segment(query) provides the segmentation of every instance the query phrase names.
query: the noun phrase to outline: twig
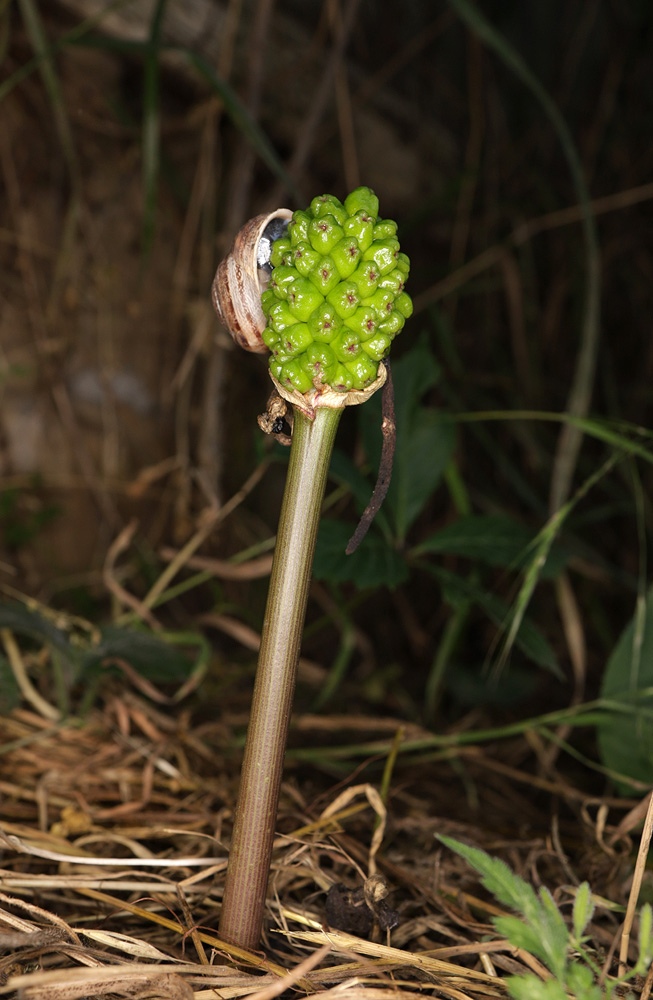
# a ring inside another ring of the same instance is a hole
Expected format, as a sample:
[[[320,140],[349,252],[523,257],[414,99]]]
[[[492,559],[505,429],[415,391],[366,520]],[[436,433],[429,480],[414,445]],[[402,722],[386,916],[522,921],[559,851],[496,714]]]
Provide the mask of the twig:
[[[147,594],[142,603],[147,608],[153,607],[157,600],[180,570],[185,566],[187,561],[214,530],[216,526],[232,513],[258,483],[267,469],[268,462],[263,461],[248,478],[239,491],[224,505],[213,510],[204,511],[200,526],[195,534],[178,553],[174,559],[166,568]]]
[[[273,557],[272,553],[238,564],[230,561],[201,556],[192,556],[185,560],[185,567],[192,569],[205,570],[213,575],[222,579],[235,580],[245,580],[258,579],[269,575],[271,570]],[[170,547],[164,547],[159,550],[160,557],[164,560],[172,561],[178,557],[180,550]]]
[[[579,222],[582,217],[582,206],[577,204],[538,216],[515,227],[505,241],[492,245],[414,298],[414,315],[421,313],[428,307],[450,295],[460,287],[499,262],[509,246],[520,247],[539,234]],[[649,200],[653,199],[653,183],[648,183],[593,200],[590,204],[593,215],[600,215],[616,211],[620,211]]]
[[[125,526],[110,546],[107,553],[103,570],[103,580],[106,587],[116,598],[120,603],[132,609],[142,621],[146,621],[153,630],[160,630],[162,626],[147,606],[122,586],[116,578],[116,562],[119,556],[128,549],[139,526],[137,519],[132,519],[129,524]]]
[[[653,832],[653,792],[649,797],[647,812],[638,852],[622,933],[619,957],[619,976],[623,976],[627,973],[626,965],[631,931],[646,864],[646,860]]]

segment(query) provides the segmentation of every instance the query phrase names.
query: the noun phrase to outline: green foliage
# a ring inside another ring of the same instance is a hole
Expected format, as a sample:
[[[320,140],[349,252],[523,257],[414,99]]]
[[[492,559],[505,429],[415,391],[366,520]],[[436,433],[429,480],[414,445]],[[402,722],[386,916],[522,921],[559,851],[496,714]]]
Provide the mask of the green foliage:
[[[324,518],[320,524],[313,572],[318,578],[333,581],[349,580],[361,588],[367,586],[370,575],[365,565],[368,555],[381,543],[394,550],[395,558],[387,560],[386,573],[378,572],[373,579],[376,586],[395,587],[409,574],[403,545],[407,532],[430,499],[441,481],[443,471],[452,453],[454,441],[453,424],[442,421],[441,416],[434,408],[422,405],[422,397],[440,378],[440,370],[425,339],[421,339],[416,346],[393,366],[397,431],[396,452],[391,484],[381,512],[358,551],[345,559],[344,549],[351,532],[351,525],[346,525],[343,534],[347,534],[337,566],[331,548],[335,537],[334,522]],[[381,404],[378,392],[365,406],[360,407],[359,421],[366,454],[372,468],[378,468],[381,450]],[[330,472],[336,479],[349,487],[361,513],[369,500],[373,484],[336,448]],[[402,573],[397,570],[400,563],[406,565]]]
[[[508,988],[510,995],[517,1000],[568,1000],[569,995],[565,986],[555,979],[543,981],[532,975],[510,977]],[[583,987],[577,976],[573,976],[580,988],[576,988],[572,994],[578,1000],[600,1000],[602,995],[599,986]]]
[[[427,339],[424,335],[418,339],[414,347],[392,366],[397,433],[394,465],[390,487],[384,502],[384,509],[391,523],[394,543],[398,548],[404,545],[408,532],[433,496],[441,482],[444,471],[452,455],[455,442],[455,428],[453,423],[435,407],[423,404],[425,394],[436,387],[440,381],[442,373]],[[365,453],[373,470],[378,468],[381,450],[381,400],[378,393],[368,404],[360,408],[359,419]]]
[[[320,523],[314,567],[315,577],[336,584],[350,582],[360,589],[384,586],[392,589],[401,585],[413,574],[428,574],[439,586],[433,598],[443,600],[455,610],[477,607],[501,629],[510,618],[510,606],[473,575],[454,573],[441,567],[441,555],[456,555],[470,560],[472,566],[519,570],[531,564],[537,533],[507,515],[464,515],[411,547],[408,540],[442,484],[444,474],[454,459],[455,423],[427,401],[427,394],[439,384],[442,372],[425,335],[393,367],[397,432],[395,459],[391,483],[382,508],[361,545],[350,557],[343,554],[352,530],[351,524],[324,517]],[[532,620],[524,616],[514,638],[515,646],[532,662],[562,677],[553,649]],[[341,450],[335,449],[330,471],[331,477],[350,491],[357,511],[362,513],[369,500],[374,484]],[[359,410],[359,427],[370,469],[377,469],[381,452],[381,401],[378,394]],[[563,549],[552,545],[542,571],[548,578],[560,574],[568,559]]]
[[[25,655],[44,648],[49,651],[52,677],[45,682],[45,687],[51,690],[62,714],[69,713],[73,701],[81,715],[90,708],[104,678],[123,676],[128,670],[154,685],[181,685],[181,692],[196,684],[205,671],[209,656],[208,642],[200,635],[183,633],[152,633],[142,630],[111,625],[97,629],[80,619],[72,619],[54,612],[47,614],[40,610],[14,602],[0,603],[0,629],[5,629],[22,638],[21,653]],[[0,681],[2,693],[2,710],[7,711],[20,701],[20,688],[8,662],[0,656]]]
[[[485,515],[471,514],[462,517],[441,529],[433,535],[423,541],[413,550],[413,554],[452,554],[478,561],[493,567],[522,569],[532,556],[532,551],[536,536],[536,532],[505,514],[491,514]],[[541,578],[556,578],[562,571],[568,561],[563,549],[553,548],[541,570]]]
[[[472,510],[455,452],[457,420],[431,404],[432,391],[446,392],[430,341],[424,334],[393,367],[397,418],[397,447],[393,477],[383,507],[355,555],[343,558],[339,551],[353,529],[326,518],[320,525],[314,575],[333,584],[351,583],[359,588],[408,586],[415,589],[426,574],[438,587],[421,586],[420,602],[433,593],[435,615],[443,602],[451,609],[426,682],[425,712],[431,716],[454,663],[459,677],[470,665],[456,662],[457,648],[464,640],[474,612],[480,611],[496,625],[501,642],[494,651],[494,677],[498,675],[514,647],[530,662],[564,680],[555,651],[529,612],[534,592],[541,581],[554,580],[567,570],[571,558],[579,556],[600,563],[603,557],[595,551],[596,531],[589,543],[576,533],[572,516],[581,502],[626,458],[638,458],[652,464],[651,433],[623,423],[548,414],[478,413],[478,423],[492,419],[554,419],[607,446],[607,457],[593,467],[570,498],[542,524],[542,507],[530,502],[537,519],[533,527],[506,513],[478,513]],[[653,687],[653,635],[641,630],[652,614],[639,606],[637,641],[628,639],[633,656],[622,644],[612,657],[603,693],[612,700],[615,709],[603,718],[601,739],[605,761],[612,770],[650,783],[653,772],[653,743],[646,737],[651,710],[647,691]],[[367,464],[360,469],[343,452],[335,451],[330,476],[351,493],[357,512],[363,512],[373,488],[370,472],[378,467],[381,448],[381,401],[375,397],[359,411],[359,425]],[[433,509],[443,485],[449,490],[447,522],[433,531]],[[634,743],[624,736],[634,714],[641,734],[637,750],[639,758],[631,768],[623,759],[629,756]],[[497,570],[503,570],[502,592],[509,574],[512,596],[508,602],[497,590]],[[445,556],[459,561],[454,571],[443,564]],[[646,655],[637,660],[640,640],[646,644]],[[601,518],[611,516],[612,507],[603,505]],[[452,507],[461,513],[451,521]],[[587,522],[585,510],[577,524]]]
[[[122,661],[127,662],[144,677],[162,684],[176,684],[187,678],[193,665],[187,654],[177,647],[180,637],[186,643],[192,642],[202,648],[204,644],[200,636],[166,634],[162,639],[155,634],[110,625],[101,629],[97,641],[91,644],[83,655],[80,673],[90,675]]]
[[[409,568],[406,561],[398,551],[389,545],[383,537],[377,532],[349,557],[345,558],[343,554],[351,535],[351,524],[331,519],[324,519],[320,526],[318,539],[319,551],[319,568],[315,574],[322,578],[338,584],[352,579],[360,589],[377,587],[381,581],[390,588],[396,588],[408,578]]]
[[[567,962],[568,933],[561,915],[547,890],[542,888],[537,895],[530,885],[513,873],[503,861],[492,858],[480,849],[459,843],[441,835],[441,841],[466,859],[482,876],[482,884],[503,904],[521,913],[523,921],[511,916],[496,917],[494,921],[499,931],[518,947],[523,947],[544,962],[559,979],[564,978]]]
[[[639,939],[639,958],[631,972],[601,988],[596,982],[601,971],[586,947],[585,931],[593,915],[594,907],[589,884],[585,882],[578,886],[572,912],[572,929],[568,929],[561,913],[548,890],[542,886],[538,894],[502,861],[491,857],[481,850],[442,835],[436,835],[441,842],[464,858],[481,876],[481,883],[503,904],[518,912],[521,916],[503,915],[493,918],[497,931],[515,947],[523,949],[541,961],[552,972],[552,978],[544,981],[534,974],[509,977],[507,983],[509,994],[517,1000],[566,1000],[570,997],[580,1000],[607,1000],[614,995],[615,989],[637,975],[644,975],[651,961],[653,946],[652,908],[646,903],[641,909]]]
[[[635,970],[638,975],[645,975],[653,959],[653,911],[650,905],[646,904],[642,909],[640,917],[640,923],[638,939],[639,957],[635,967]]]
[[[590,921],[594,911],[594,904],[591,897],[591,891],[588,883],[584,882],[578,888],[574,902],[572,917],[573,919],[573,929],[576,940],[581,941],[583,933]]]
[[[641,781],[647,784],[653,783],[653,727],[650,722],[653,706],[653,588],[646,597],[639,600],[633,618],[622,634],[609,659],[602,680],[601,694],[613,707],[608,708],[598,727],[599,750],[603,761],[612,771]]]
[[[499,627],[503,627],[510,616],[510,608],[507,603],[485,588],[462,576],[453,573],[434,563],[428,563],[425,567],[426,571],[440,583],[443,599],[456,608],[468,602],[474,603]],[[527,618],[523,618],[515,637],[515,645],[534,663],[561,677],[563,677],[553,649],[537,626]]]
[[[0,603],[0,628],[9,630],[56,650],[66,661],[72,670],[76,671],[79,658],[79,650],[73,646],[65,632],[54,623],[56,616],[48,618],[39,612],[27,606],[13,602]]]

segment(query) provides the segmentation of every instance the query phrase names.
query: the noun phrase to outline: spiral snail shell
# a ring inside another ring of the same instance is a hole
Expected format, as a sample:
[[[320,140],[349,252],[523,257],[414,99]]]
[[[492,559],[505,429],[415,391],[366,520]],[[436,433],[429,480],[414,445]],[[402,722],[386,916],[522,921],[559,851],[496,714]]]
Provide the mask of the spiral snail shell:
[[[283,233],[293,215],[289,209],[281,208],[270,213],[258,215],[247,222],[236,235],[232,248],[218,267],[212,286],[212,300],[220,320],[240,347],[256,353],[270,353],[261,336],[266,324],[261,305],[261,294],[267,286],[271,269],[269,262],[271,242]]]

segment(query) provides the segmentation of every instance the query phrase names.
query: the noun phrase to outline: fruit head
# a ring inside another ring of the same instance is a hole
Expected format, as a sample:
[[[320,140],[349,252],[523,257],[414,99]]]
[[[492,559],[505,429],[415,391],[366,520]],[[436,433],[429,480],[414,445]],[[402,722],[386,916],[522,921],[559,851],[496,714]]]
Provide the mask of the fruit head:
[[[286,233],[272,243],[270,259],[272,271],[269,287],[260,298],[267,324],[261,336],[270,351],[270,370],[282,386],[303,393],[326,384],[339,393],[364,389],[377,379],[380,364],[412,311],[412,301],[403,289],[409,272],[409,257],[401,253],[394,221],[378,219],[378,199],[372,190],[362,186],[349,194],[343,203],[328,193],[314,198],[307,210],[294,212]]]

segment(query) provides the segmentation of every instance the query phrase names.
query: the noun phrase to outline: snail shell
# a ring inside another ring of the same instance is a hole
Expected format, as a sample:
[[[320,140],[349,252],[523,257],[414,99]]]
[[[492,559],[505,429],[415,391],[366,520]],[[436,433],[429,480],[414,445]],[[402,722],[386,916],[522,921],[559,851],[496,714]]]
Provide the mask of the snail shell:
[[[238,233],[230,251],[218,267],[212,286],[212,300],[220,320],[240,347],[253,352],[269,353],[261,336],[266,324],[260,301],[261,294],[267,286],[271,269],[269,262],[271,244],[285,229],[292,216],[291,210],[280,208],[273,212],[256,216],[245,224]]]

